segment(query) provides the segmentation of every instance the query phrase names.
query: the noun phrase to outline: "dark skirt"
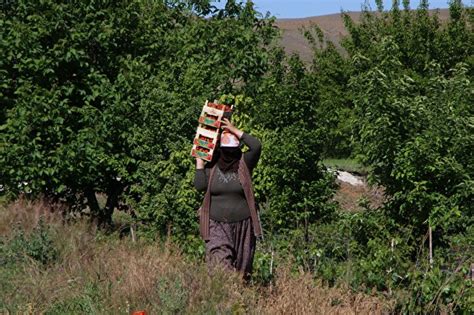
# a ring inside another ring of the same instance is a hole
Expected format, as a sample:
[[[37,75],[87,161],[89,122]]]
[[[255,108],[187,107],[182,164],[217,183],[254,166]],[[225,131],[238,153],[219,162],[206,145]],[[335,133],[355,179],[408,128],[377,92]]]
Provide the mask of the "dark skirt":
[[[209,234],[209,239],[206,243],[206,259],[208,266],[212,269],[219,266],[229,270],[241,272],[244,279],[248,279],[252,271],[252,267],[256,244],[256,240],[250,216],[248,219],[233,223],[218,222],[210,219]]]

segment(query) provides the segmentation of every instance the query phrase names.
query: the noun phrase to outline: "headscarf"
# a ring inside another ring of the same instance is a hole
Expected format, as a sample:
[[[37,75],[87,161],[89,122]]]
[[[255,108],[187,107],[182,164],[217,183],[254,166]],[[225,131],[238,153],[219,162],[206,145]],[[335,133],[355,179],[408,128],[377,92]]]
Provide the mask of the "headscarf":
[[[221,147],[219,151],[220,151],[219,157],[217,161],[218,166],[222,172],[226,173],[226,172],[230,171],[237,172],[239,167],[239,162],[242,156],[242,151],[240,147]]]
[[[237,172],[239,163],[238,163],[241,158],[242,154],[239,141],[237,137],[231,133],[224,131],[221,136],[220,143],[220,154],[217,162],[220,169],[223,173],[230,171]]]

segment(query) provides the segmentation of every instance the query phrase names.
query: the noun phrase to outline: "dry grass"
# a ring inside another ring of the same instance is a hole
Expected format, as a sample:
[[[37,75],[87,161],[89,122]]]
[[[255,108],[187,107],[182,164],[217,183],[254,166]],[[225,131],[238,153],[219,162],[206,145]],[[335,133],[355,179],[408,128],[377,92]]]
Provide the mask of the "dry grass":
[[[379,298],[355,293],[343,288],[329,288],[317,282],[307,273],[291,274],[289,266],[277,268],[274,284],[268,287],[245,285],[236,275],[221,271],[210,276],[203,262],[191,262],[172,244],[140,240],[135,243],[128,239],[120,239],[117,235],[105,236],[83,222],[64,224],[59,216],[45,202],[18,201],[1,209],[0,226],[3,246],[7,246],[18,228],[34,231],[42,215],[48,224],[43,227],[53,240],[52,244],[59,252],[58,259],[45,265],[31,258],[14,264],[0,264],[0,313],[97,314],[128,314],[136,310],[145,310],[150,314],[200,314],[204,313],[261,314],[381,314],[389,311],[394,305]]]
[[[0,204],[0,236],[4,236],[9,235],[16,226],[20,226],[25,231],[29,232],[36,226],[37,226],[40,219],[49,225],[58,225],[62,220],[61,213],[62,207],[58,205],[54,205],[50,204],[44,200],[29,201],[25,199],[20,199],[7,205],[3,204]]]
[[[382,314],[387,313],[393,306],[388,302],[383,302],[378,298],[365,295],[360,293],[356,294],[345,288],[329,288],[314,280],[310,274],[306,273],[301,273],[295,276],[284,269],[278,272],[278,279],[273,290],[267,299],[260,301],[259,306],[262,313],[269,314]]]
[[[361,206],[361,202],[365,200],[370,208],[378,208],[382,206],[386,199],[383,188],[381,187],[364,185],[358,186],[354,186],[350,184],[341,181],[337,181],[338,188],[334,196],[334,200],[340,205],[340,207],[346,211],[355,212],[364,210],[364,207]]]

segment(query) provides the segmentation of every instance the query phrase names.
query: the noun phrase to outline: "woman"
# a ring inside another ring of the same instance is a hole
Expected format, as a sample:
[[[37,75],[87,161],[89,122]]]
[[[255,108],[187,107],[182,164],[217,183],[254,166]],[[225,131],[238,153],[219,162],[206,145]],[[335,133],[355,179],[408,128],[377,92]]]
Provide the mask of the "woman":
[[[198,191],[207,191],[200,212],[200,232],[206,243],[206,260],[210,268],[219,265],[231,270],[237,270],[247,280],[251,273],[256,241],[256,237],[261,236],[261,228],[256,209],[251,179],[251,172],[258,162],[261,152],[261,144],[259,140],[233,126],[227,118],[222,121],[223,129],[220,141],[220,147],[215,158],[209,165],[205,165],[203,160],[196,158],[195,186]],[[240,140],[250,148],[247,152],[242,153],[240,146]]]

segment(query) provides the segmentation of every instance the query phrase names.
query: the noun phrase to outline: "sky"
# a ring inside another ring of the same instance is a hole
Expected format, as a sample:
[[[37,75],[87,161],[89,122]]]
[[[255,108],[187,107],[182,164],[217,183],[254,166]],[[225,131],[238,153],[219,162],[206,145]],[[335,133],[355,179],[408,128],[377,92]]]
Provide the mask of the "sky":
[[[360,11],[362,3],[366,0],[253,0],[258,11],[264,14],[269,10],[276,18],[297,18],[338,13],[342,10],[349,11]],[[447,8],[449,0],[430,0],[430,8]],[[416,8],[419,4],[420,0],[410,0],[410,8]],[[392,4],[392,0],[384,0],[384,7],[387,9],[391,8]],[[370,0],[368,1],[372,8],[376,9],[375,0]],[[462,2],[466,5],[472,5],[472,0],[465,0]],[[221,0],[221,6],[224,1]]]

